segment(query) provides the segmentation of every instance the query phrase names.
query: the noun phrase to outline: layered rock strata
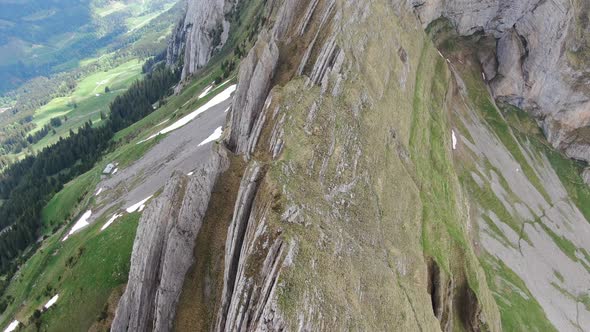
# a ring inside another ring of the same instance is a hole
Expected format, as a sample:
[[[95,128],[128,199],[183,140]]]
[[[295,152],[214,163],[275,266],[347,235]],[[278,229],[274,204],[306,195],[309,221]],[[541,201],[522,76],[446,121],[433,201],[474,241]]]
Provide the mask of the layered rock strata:
[[[458,33],[465,36],[480,33],[495,39],[495,46],[487,52],[483,52],[481,60],[486,76],[495,97],[532,112],[541,124],[548,139],[555,147],[561,149],[571,158],[590,161],[590,136],[585,132],[590,123],[590,50],[587,40],[588,31],[587,12],[589,4],[585,1],[557,0],[553,1],[535,0],[489,0],[481,1],[459,0],[413,0],[413,5],[424,27],[439,18],[447,18],[452,22]]]
[[[110,331],[170,331],[186,272],[193,263],[193,252],[196,237],[201,227],[203,217],[207,209],[212,189],[218,177],[229,165],[226,153],[222,148],[212,152],[208,162],[190,177],[176,173],[168,182],[162,193],[147,206],[139,223],[131,260],[131,267],[127,287],[119,303]]]
[[[231,12],[235,1],[228,0],[189,0],[185,16],[174,30],[171,42],[168,47],[167,54],[167,63],[172,66],[178,62],[182,62],[182,69],[181,80],[189,76],[208,63],[215,50],[220,49],[227,40],[229,34],[230,24],[225,15]]]

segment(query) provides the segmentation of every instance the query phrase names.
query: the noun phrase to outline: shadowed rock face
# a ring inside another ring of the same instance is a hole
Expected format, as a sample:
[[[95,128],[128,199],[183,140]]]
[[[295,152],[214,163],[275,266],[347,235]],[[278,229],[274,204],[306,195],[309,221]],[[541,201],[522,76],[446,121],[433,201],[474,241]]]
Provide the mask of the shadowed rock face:
[[[223,149],[212,153],[209,161],[199,170],[189,177],[176,173],[168,182],[162,193],[148,205],[140,221],[133,249],[129,279],[126,290],[119,303],[111,330],[116,331],[170,331],[185,275],[193,260],[192,254],[197,234],[201,227],[203,217],[207,209],[211,192],[218,175],[227,168],[228,160]]]
[[[462,0],[413,0],[413,5],[424,26],[441,17],[451,19],[459,34],[467,36],[480,31],[497,39],[495,57],[486,57],[481,59],[484,68],[496,67],[493,72],[486,71],[494,97],[530,111],[543,123],[543,128],[548,139],[554,146],[564,151],[571,158],[590,161],[590,137],[579,135],[578,129],[590,126],[590,91],[587,87],[589,80],[590,60],[588,56],[588,46],[579,35],[587,33],[587,28],[580,21],[579,16],[588,10],[583,1],[557,0],[553,1],[535,0],[486,0],[482,1]],[[574,67],[570,60],[574,56],[578,60]]]
[[[195,72],[200,68],[207,64],[214,51],[222,46],[226,42],[229,32],[229,22],[225,19],[225,14],[230,12],[233,7],[234,0],[189,0],[185,16],[174,31],[167,53],[167,63],[170,65],[177,63],[181,58],[183,62],[181,79],[184,79]]]

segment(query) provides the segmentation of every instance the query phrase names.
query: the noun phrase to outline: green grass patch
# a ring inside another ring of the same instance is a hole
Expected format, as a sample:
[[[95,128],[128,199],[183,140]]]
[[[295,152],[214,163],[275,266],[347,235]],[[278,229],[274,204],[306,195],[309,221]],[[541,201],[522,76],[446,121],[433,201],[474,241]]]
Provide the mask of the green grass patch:
[[[501,260],[489,255],[485,255],[480,260],[486,274],[488,283],[493,293],[501,313],[502,324],[504,331],[535,331],[542,332],[557,331],[548,320],[542,308],[532,295],[522,280],[508,267]]]
[[[44,233],[50,232],[57,226],[61,226],[64,222],[71,221],[81,211],[77,211],[75,207],[88,205],[82,203],[90,197],[94,195],[94,189],[96,185],[100,180],[100,171],[97,169],[93,169],[65,185],[63,189],[52,198],[42,211],[42,216],[44,228]]]
[[[113,289],[126,282],[129,268],[131,251],[135,232],[140,213],[125,214],[105,231],[99,232],[106,218],[100,218],[97,222],[73,235],[65,242],[60,241],[68,228],[50,237],[40,249],[28,260],[15,277],[5,294],[15,298],[14,303],[23,305],[11,305],[0,317],[3,327],[15,318],[26,324],[36,309],[40,309],[55,293],[60,295],[57,304],[41,316],[43,328],[49,331],[68,331],[87,330],[96,320]],[[30,326],[25,330],[32,330],[34,326]]]
[[[425,252],[435,258],[437,262],[447,273],[451,274],[449,241],[453,242],[465,249],[468,245],[461,225],[456,194],[459,190],[457,183],[453,181],[454,167],[449,153],[450,141],[450,131],[446,114],[445,97],[449,77],[446,68],[445,60],[430,53],[435,52],[431,47],[425,46],[420,62],[417,74],[410,137],[410,151],[411,157],[416,167],[417,177],[420,181],[423,210],[423,228],[422,239]]]
[[[561,251],[567,255],[571,260],[575,262],[579,262],[584,268],[590,272],[590,267],[584,260],[577,258],[576,252],[582,254],[586,259],[586,260],[590,261],[590,257],[585,249],[576,247],[573,243],[566,238],[557,234],[553,231],[540,220],[537,221],[548,235],[552,238],[553,242],[559,247]]]
[[[472,69],[462,70],[462,76],[466,85],[470,100],[483,117],[486,122],[495,133],[497,137],[520,165],[523,172],[543,197],[550,203],[551,199],[534,169],[527,161],[519,144],[513,133],[511,128],[500,111],[492,100],[487,89],[479,77],[479,73]]]

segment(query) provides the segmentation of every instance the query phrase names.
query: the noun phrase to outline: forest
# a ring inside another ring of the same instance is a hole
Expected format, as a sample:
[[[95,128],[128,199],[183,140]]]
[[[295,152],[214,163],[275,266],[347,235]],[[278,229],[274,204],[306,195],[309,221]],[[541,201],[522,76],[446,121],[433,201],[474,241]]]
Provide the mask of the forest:
[[[54,194],[60,191],[67,182],[91,169],[106,151],[114,148],[115,144],[112,139],[115,133],[153,112],[152,104],[169,95],[173,86],[179,79],[179,72],[168,68],[161,64],[141,80],[137,81],[124,93],[116,98],[110,106],[110,115],[98,127],[89,122],[75,132],[71,131],[69,137],[60,139],[56,144],[45,148],[35,155],[27,157],[7,167],[0,177],[0,199],[5,201],[0,207],[0,272],[10,277],[17,268],[16,260],[28,246],[34,243],[40,235],[41,222],[41,211]],[[57,125],[59,121],[54,119],[53,124]]]

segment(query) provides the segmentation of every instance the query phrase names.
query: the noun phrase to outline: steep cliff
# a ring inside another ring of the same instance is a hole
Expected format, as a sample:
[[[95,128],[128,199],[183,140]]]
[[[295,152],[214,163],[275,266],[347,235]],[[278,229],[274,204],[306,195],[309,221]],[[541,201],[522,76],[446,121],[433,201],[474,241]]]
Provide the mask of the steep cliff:
[[[272,15],[273,26],[261,33],[257,43],[242,62],[227,140],[229,147],[249,159],[227,237],[225,260],[224,288],[214,331],[254,330],[386,330],[393,325],[406,330],[501,329],[499,313],[473,249],[469,231],[468,207],[453,170],[448,126],[446,97],[453,89],[451,75],[408,6],[384,1],[291,1],[283,1]]]
[[[167,50],[167,64],[172,65],[178,62],[182,63],[182,70],[181,79],[184,79],[206,65],[210,59],[214,51],[222,47],[228,37],[230,25],[225,16],[231,12],[235,1],[217,0],[188,0],[186,13],[184,18],[179,23],[173,33],[172,39]]]
[[[165,257],[177,265],[172,296],[162,303],[155,289],[166,288],[162,260],[149,261],[137,241],[150,243],[145,230],[138,231],[128,294],[146,294],[147,302],[123,298],[120,308],[124,328],[133,320],[166,330],[231,331],[401,330],[416,331],[586,330],[590,323],[590,190],[583,183],[589,176],[579,166],[552,149],[534,120],[513,105],[528,109],[542,125],[551,143],[575,158],[586,159],[583,129],[587,104],[582,75],[574,75],[573,68],[583,71],[585,39],[579,30],[578,2],[540,1],[456,1],[262,0],[254,42],[239,67],[238,82],[222,143],[230,155],[228,171],[219,170],[219,190],[211,194],[213,179],[195,199],[209,205],[195,220],[193,239],[185,254]],[[155,268],[151,282],[141,285],[134,271]],[[167,219],[165,213],[148,213],[146,230]],[[158,205],[174,197],[175,179]],[[155,253],[165,252],[168,245],[161,233]],[[559,50],[572,43],[578,43],[572,54]],[[165,318],[152,314],[163,308],[172,310]],[[145,314],[140,309],[140,303],[149,303]]]
[[[185,275],[193,261],[192,254],[196,238],[202,225],[202,220],[207,209],[211,192],[219,174],[227,168],[228,161],[224,151],[220,149],[213,152],[208,162],[193,175],[189,177],[179,174],[173,176],[157,199],[147,207],[141,219],[134,244],[128,283],[125,291],[119,303],[111,329],[113,331],[170,331]]]
[[[590,91],[588,87],[590,76],[590,51],[588,43],[588,2],[584,0],[571,1],[567,0],[546,1],[542,0],[489,0],[481,1],[459,0],[413,0],[413,4],[425,28],[436,19],[442,17],[450,19],[459,33],[464,36],[480,33],[489,36],[488,48],[480,52],[480,61],[484,67],[486,79],[489,83],[495,97],[532,112],[541,123],[545,133],[551,143],[572,158],[590,161],[590,138],[586,129],[590,124]]]

